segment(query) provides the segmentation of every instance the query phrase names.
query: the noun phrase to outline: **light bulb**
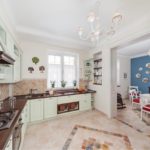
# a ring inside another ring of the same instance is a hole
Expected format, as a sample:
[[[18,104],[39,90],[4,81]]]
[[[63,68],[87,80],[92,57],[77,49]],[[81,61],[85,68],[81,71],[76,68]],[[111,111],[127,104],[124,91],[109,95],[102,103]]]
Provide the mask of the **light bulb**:
[[[94,22],[96,18],[96,16],[94,12],[90,12],[90,14],[88,16],[88,22]]]
[[[81,27],[79,27],[78,32],[79,36],[82,36],[83,32],[83,28]]]
[[[120,13],[116,12],[113,16],[112,21],[115,25],[117,25],[121,23],[122,19],[122,15]]]

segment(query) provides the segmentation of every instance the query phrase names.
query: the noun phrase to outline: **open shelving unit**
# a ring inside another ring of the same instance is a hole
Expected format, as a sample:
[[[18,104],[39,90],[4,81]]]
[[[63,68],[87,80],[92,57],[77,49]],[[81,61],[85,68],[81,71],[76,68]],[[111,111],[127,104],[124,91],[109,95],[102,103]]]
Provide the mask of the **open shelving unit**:
[[[94,77],[94,83],[92,84],[98,85],[102,85],[102,52],[97,52],[99,53],[95,53],[93,57],[94,69],[93,67],[94,71],[93,75]]]

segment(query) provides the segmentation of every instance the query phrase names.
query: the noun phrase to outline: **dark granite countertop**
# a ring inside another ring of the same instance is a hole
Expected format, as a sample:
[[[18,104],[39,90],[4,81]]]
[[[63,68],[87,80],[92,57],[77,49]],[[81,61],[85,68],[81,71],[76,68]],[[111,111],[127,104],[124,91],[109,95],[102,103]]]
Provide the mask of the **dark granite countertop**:
[[[56,92],[55,91],[53,95],[51,95],[48,93],[41,93],[29,95],[18,95],[14,97],[19,98],[24,98],[28,100],[34,99],[47,98],[55,97],[68,96],[74,95],[85,94],[91,93],[95,93],[97,92],[93,90],[89,90],[81,92],[80,92],[76,90],[69,91],[68,89],[68,91],[62,90],[63,91]]]
[[[1,130],[0,133],[0,150],[1,150],[5,149],[5,145],[6,146],[9,139],[14,129],[16,123],[19,118],[20,115],[27,101],[28,100],[35,99],[46,98],[55,97],[68,96],[81,94],[96,93],[96,91],[91,90],[80,92],[76,90],[68,91],[62,90],[64,91],[57,92],[56,91],[54,95],[49,95],[48,93],[44,93],[34,94],[32,96],[30,95],[16,95],[15,110],[19,110],[18,111],[17,115],[12,124],[10,128],[9,129]]]
[[[18,110],[18,112],[10,128],[9,129],[1,130],[0,133],[0,150],[3,150],[7,144],[8,141],[13,131],[18,119],[19,119],[21,113],[27,101],[28,100],[23,99],[19,100],[19,98],[15,103],[15,108],[13,109]]]

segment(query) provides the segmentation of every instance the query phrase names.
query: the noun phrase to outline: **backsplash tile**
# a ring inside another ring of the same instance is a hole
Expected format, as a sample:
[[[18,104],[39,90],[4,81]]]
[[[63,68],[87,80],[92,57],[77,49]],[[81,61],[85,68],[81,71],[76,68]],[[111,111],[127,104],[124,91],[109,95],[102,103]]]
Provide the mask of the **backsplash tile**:
[[[23,80],[19,82],[14,84],[13,87],[13,95],[20,95],[29,94],[29,90],[32,89],[38,89],[38,92],[41,93],[45,92],[47,89],[47,80],[45,79],[26,79],[24,80]]]
[[[9,84],[0,84],[0,101],[8,97],[9,95]]]
[[[45,92],[47,89],[47,79],[25,79],[17,83],[14,83],[13,86],[13,95],[22,95],[29,94],[29,90],[32,89],[38,89],[38,92],[41,93]],[[82,79],[80,79],[79,87],[82,88],[84,88],[88,86],[88,82]]]

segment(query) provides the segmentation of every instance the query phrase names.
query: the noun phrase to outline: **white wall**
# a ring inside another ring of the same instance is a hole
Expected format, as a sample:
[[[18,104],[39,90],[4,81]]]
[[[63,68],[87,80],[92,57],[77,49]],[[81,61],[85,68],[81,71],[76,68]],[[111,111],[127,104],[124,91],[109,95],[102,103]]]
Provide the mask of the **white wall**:
[[[108,48],[107,45],[103,45],[102,47],[101,45],[101,49],[97,49],[93,51],[91,51],[90,56],[92,58],[94,53],[101,51],[102,51],[102,60],[103,58],[102,63],[102,85],[93,85],[93,84],[91,81],[90,87],[91,89],[96,90],[95,101],[95,108],[100,111],[104,113],[110,117],[111,109],[111,105],[110,101],[111,91],[109,88],[111,84],[111,75],[110,77],[111,71],[110,73],[111,69],[110,67],[111,61],[110,63],[111,59],[109,46]]]
[[[121,55],[118,54],[117,59],[118,59],[120,63],[119,78],[120,83],[120,87],[117,87],[117,92],[119,92],[122,96],[123,99],[128,98],[128,88],[130,84],[131,80],[131,60],[129,56],[125,56]],[[127,78],[124,78],[124,73],[127,73]]]
[[[113,77],[112,74],[116,74],[113,72],[116,72],[116,69],[114,69],[111,63],[111,59],[116,59],[116,57],[112,56],[112,50],[120,46],[126,45],[132,41],[138,38],[147,34],[150,34],[150,27],[149,29],[150,23],[150,17],[148,16],[143,19],[143,18],[138,22],[134,23],[136,24],[131,25],[125,30],[119,33],[111,39],[109,40],[105,40],[104,42],[100,41],[102,43],[98,46],[97,50],[91,51],[90,58],[94,53],[102,50],[103,54],[103,79],[103,85],[101,86],[93,86],[91,83],[91,88],[96,90],[97,92],[97,94],[95,100],[95,105],[96,109],[97,109],[104,113],[109,117],[113,117],[116,116],[116,111],[117,113],[116,106],[117,106],[116,95],[117,87],[115,83],[116,81],[116,77]]]
[[[87,55],[85,55],[85,51],[83,49],[83,51],[75,49],[66,48],[60,47],[55,47],[48,44],[35,41],[31,41],[27,40],[23,39],[25,40],[21,40],[21,45],[23,52],[23,56],[22,73],[22,78],[25,79],[46,79],[47,77],[47,68],[48,58],[48,54],[52,52],[72,53],[79,55],[79,70],[83,69],[83,62],[86,58],[87,60]],[[40,62],[36,65],[32,63],[32,57],[34,57],[34,56],[38,57],[40,60]],[[38,69],[38,68],[41,64],[42,65],[46,67],[46,69],[45,73],[40,73]],[[28,72],[28,67],[31,66],[35,68],[35,70],[32,74]],[[84,77],[83,76],[83,71],[81,74],[79,71],[80,78]]]

